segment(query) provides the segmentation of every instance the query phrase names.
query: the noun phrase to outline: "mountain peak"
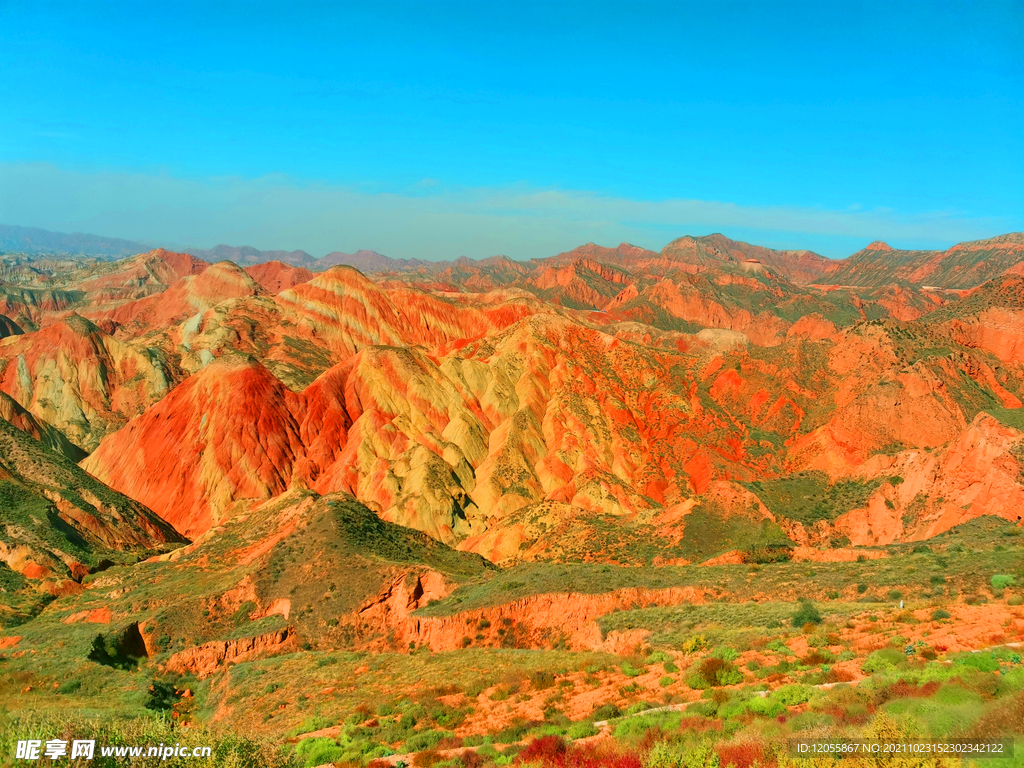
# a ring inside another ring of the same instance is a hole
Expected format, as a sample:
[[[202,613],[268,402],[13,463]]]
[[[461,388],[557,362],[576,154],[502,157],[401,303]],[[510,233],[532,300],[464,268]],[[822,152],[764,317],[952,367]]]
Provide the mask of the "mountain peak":
[[[866,246],[865,250],[870,251],[880,251],[886,252],[894,250],[888,244],[881,240],[877,240],[872,242]]]

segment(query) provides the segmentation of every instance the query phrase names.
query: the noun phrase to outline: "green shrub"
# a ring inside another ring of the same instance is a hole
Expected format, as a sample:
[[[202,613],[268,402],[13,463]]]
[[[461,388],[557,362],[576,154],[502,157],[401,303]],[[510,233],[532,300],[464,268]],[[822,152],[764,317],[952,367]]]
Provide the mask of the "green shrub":
[[[616,705],[608,703],[610,704],[604,704],[598,707],[593,711],[592,716],[594,721],[612,720],[622,716],[622,712]]]
[[[991,585],[993,589],[1001,590],[1013,585],[1015,578],[1011,575],[1000,574],[991,576]]]
[[[792,618],[792,626],[799,628],[809,624],[820,624],[822,621],[822,617],[814,605],[808,599],[802,599],[799,608]]]
[[[706,688],[737,684],[743,681],[743,674],[729,661],[711,656],[704,659],[688,677],[687,681],[691,688],[707,689]]]
[[[639,676],[645,673],[646,669],[633,667],[629,662],[623,662],[621,665],[621,672],[627,677],[631,678]]]
[[[810,687],[798,684],[789,684],[781,687],[771,694],[776,697],[787,706],[793,706],[805,703],[809,700],[813,691]]]
[[[582,722],[573,723],[566,732],[567,739],[574,740],[596,735],[598,731],[591,722],[582,721]]]
[[[767,644],[766,648],[780,655],[789,656],[794,655],[794,652],[787,646],[783,640],[776,638]]]
[[[773,696],[762,697],[755,697],[745,702],[745,709],[753,714],[759,715],[764,717],[773,718],[777,717],[786,711],[786,706],[782,701]]]
[[[902,652],[894,648],[885,648],[873,652],[866,658],[861,670],[867,674],[871,674],[895,667],[905,663],[905,657]]]
[[[417,752],[434,748],[441,739],[450,737],[454,735],[452,732],[439,730],[426,730],[417,732],[411,737],[405,741],[404,750],[411,752]]]
[[[344,756],[345,751],[342,747],[335,744],[320,744],[306,754],[304,765],[308,768],[312,768],[327,764],[333,764]]]
[[[675,744],[665,741],[659,741],[653,746],[644,762],[644,768],[686,768],[686,752],[680,744]]]
[[[733,649],[725,646],[720,646],[713,651],[711,655],[712,657],[731,662],[736,660],[740,654]]]
[[[81,688],[82,684],[81,680],[77,679],[73,679],[60,684],[57,690],[60,694],[68,694],[76,692]]]
[[[670,685],[674,682],[674,678],[668,675],[664,675],[666,676],[661,677],[659,681],[659,686],[666,687]]]
[[[323,737],[316,737],[300,740],[296,745],[294,754],[300,760],[303,765],[319,765],[319,763],[309,761],[310,756],[321,753],[326,748],[338,748],[337,742],[331,738]]]
[[[996,672],[999,668],[999,663],[991,652],[982,652],[972,653],[968,652],[956,654],[952,657],[954,664],[978,670],[984,672]]]
[[[931,613],[931,621],[937,621],[950,618],[952,614],[942,609],[937,609]]]

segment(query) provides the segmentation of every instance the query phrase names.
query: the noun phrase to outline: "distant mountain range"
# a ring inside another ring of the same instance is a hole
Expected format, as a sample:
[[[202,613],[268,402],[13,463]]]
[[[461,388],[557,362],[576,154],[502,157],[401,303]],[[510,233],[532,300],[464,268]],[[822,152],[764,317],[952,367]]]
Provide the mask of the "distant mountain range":
[[[434,265],[448,265],[453,262],[432,262],[416,259],[393,259],[371,250],[359,250],[354,253],[332,252],[319,259],[304,251],[260,250],[251,246],[233,246],[221,244],[211,248],[187,248],[189,253],[211,261],[229,260],[241,266],[250,266],[274,261],[278,261],[316,271],[323,271],[337,265],[351,266],[365,272],[401,271]],[[33,255],[71,255],[115,259],[147,252],[151,249],[150,245],[123,239],[83,233],[60,233],[39,228],[0,224],[0,253],[21,253]]]
[[[66,233],[52,232],[44,229],[0,224],[0,253],[59,254],[84,255],[111,258],[118,258],[132,255],[149,250],[149,246],[120,238],[107,237],[83,233]]]
[[[210,249],[189,249],[190,253],[211,261],[228,260],[245,267],[273,261],[279,261],[318,272],[340,265],[353,267],[363,272],[375,272],[398,271],[434,265],[438,263],[415,259],[393,259],[371,250],[359,250],[354,253],[332,252],[321,258],[317,258],[302,250],[291,251],[275,250],[262,251],[250,246],[231,246],[222,244]]]
[[[749,271],[761,265],[798,285],[815,284],[879,288],[890,283],[952,289],[969,289],[1007,271],[1024,275],[1024,233],[1011,233],[983,240],[960,243],[946,250],[898,250],[879,240],[844,259],[831,259],[806,250],[775,250],[732,240],[720,234],[699,237],[685,236],[671,242],[659,253],[625,243],[613,249],[589,243],[558,255],[521,262],[501,255],[478,260],[462,257],[452,260],[395,259],[365,248],[352,253],[334,251],[318,259],[304,250],[260,250],[251,246],[218,245],[210,249],[188,248],[187,253],[209,262],[230,261],[244,268],[277,262],[319,273],[336,266],[352,266],[365,274],[416,273],[433,278],[438,288],[445,284],[486,289],[511,284],[530,271],[584,261],[612,265],[651,276],[666,274],[680,268],[699,272],[711,265],[729,263]],[[67,234],[27,227],[0,225],[0,253],[52,254],[90,256],[112,260],[149,251],[151,247],[134,241],[80,233]],[[553,272],[546,280],[569,280],[567,273],[556,279]]]

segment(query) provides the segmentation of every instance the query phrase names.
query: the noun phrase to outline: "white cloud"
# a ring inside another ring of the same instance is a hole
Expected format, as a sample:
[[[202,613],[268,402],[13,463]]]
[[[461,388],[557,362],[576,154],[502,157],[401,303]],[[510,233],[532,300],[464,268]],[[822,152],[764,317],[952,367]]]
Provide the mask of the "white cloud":
[[[452,258],[463,254],[478,258],[503,252],[518,259],[549,255],[588,241],[612,245],[625,241],[657,249],[676,236],[721,231],[730,236],[776,247],[809,248],[834,256],[844,255],[875,239],[884,239],[899,247],[937,247],[1021,228],[1021,222],[963,216],[949,211],[910,215],[858,205],[842,210],[773,206],[744,206],[726,202],[695,200],[634,201],[582,191],[542,190],[527,187],[454,189],[428,179],[407,190],[371,193],[362,188],[301,182],[284,176],[192,179],[160,174],[73,171],[39,163],[0,163],[0,223],[37,226],[60,231],[80,231],[170,245],[250,244],[260,248],[301,248],[319,256],[329,251],[371,248],[395,257]]]

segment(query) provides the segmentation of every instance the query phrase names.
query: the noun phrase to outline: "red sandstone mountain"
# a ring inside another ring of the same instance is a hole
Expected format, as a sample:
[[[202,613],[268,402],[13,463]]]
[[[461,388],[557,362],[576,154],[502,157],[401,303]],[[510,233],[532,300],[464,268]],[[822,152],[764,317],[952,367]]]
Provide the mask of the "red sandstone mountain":
[[[296,286],[313,278],[313,273],[303,267],[295,267],[280,261],[270,261],[246,268],[245,272],[270,293],[279,293],[283,290]]]
[[[832,478],[872,476],[875,458],[954,447],[986,411],[1012,413],[1024,399],[1022,278],[1014,274],[1018,235],[967,244],[930,256],[900,254],[877,242],[845,262],[831,263],[811,253],[765,249],[715,236],[674,240],[660,254],[625,244],[611,250],[593,245],[526,264],[505,259],[405,265],[375,279],[343,266],[315,275],[279,262],[243,269],[156,251],[62,284],[45,299],[36,289],[6,287],[9,313],[43,330],[0,340],[0,389],[87,450],[102,442],[84,465],[104,481],[149,505],[190,535],[205,531],[239,498],[270,498],[291,488],[349,492],[387,519],[506,560],[543,519],[576,538],[599,515],[611,515],[625,526],[710,505],[728,515],[751,502],[736,484],[822,469]],[[905,523],[896,536],[932,535],[953,519],[932,497],[917,523]],[[922,276],[958,274],[961,282],[992,272],[997,277],[974,290],[932,291]],[[826,283],[858,272],[869,276],[855,289]],[[563,546],[546,534],[535,552],[557,557]],[[1011,514],[995,493],[986,500],[987,514]],[[67,316],[75,307],[115,336]],[[985,483],[992,470],[980,463],[973,483]]]
[[[115,339],[84,318],[72,314],[36,332],[9,337],[0,344],[0,389],[37,417],[57,427],[75,444],[87,450],[93,449],[103,436],[120,428],[128,419],[141,413],[165,394],[175,377],[172,367],[159,355]]]
[[[237,498],[267,498],[285,491],[291,482],[292,464],[301,447],[299,424],[289,411],[289,401],[298,399],[257,363],[239,357],[214,364],[187,379],[143,416],[132,421],[111,440],[104,441],[82,466],[103,482],[148,505],[188,537],[201,533],[216,522],[216,514]]]
[[[200,272],[182,277],[172,283],[161,293],[123,304],[114,309],[85,315],[121,337],[130,337],[178,323],[203,312],[211,307],[228,299],[259,295],[264,290],[245,271],[231,262],[222,261],[206,267]]]
[[[902,282],[944,289],[958,289],[973,288],[1010,270],[1019,269],[1024,255],[1024,233],[1013,233],[993,238],[958,244],[944,251],[896,251],[883,242],[876,242],[844,260],[834,262],[815,280],[820,283],[876,287],[893,282]]]

